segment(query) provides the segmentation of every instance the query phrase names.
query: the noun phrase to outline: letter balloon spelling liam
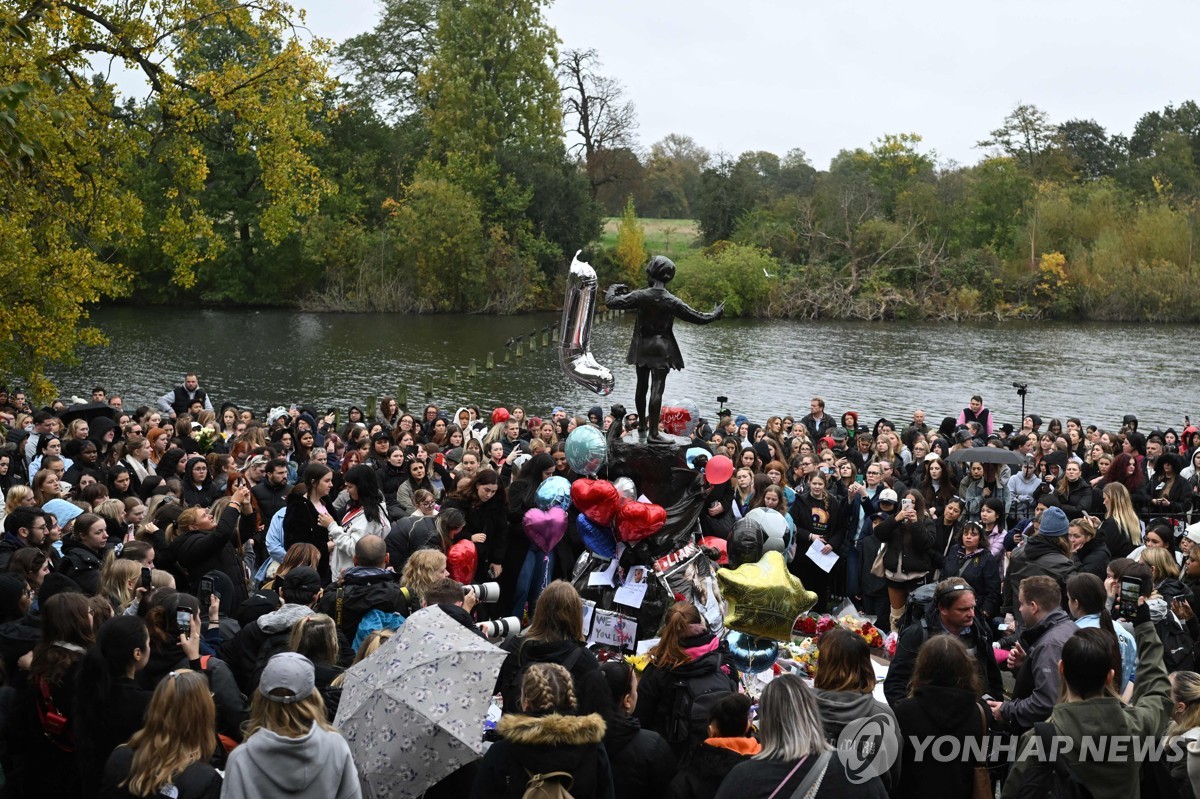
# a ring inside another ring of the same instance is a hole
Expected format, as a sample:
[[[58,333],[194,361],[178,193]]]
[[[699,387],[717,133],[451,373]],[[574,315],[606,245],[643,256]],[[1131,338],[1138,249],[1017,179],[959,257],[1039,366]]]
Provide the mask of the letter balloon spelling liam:
[[[702,313],[693,309],[666,289],[666,284],[674,278],[677,268],[669,258],[656,255],[646,266],[649,287],[632,291],[624,284],[611,285],[606,291],[605,302],[610,309],[636,309],[637,315],[634,332],[626,362],[636,366],[637,381],[635,393],[635,402],[639,418],[638,437],[654,443],[674,443],[659,428],[666,377],[669,369],[684,369],[682,354],[673,334],[673,323],[676,318],[696,324],[708,324],[722,318],[724,303],[718,304],[711,313]],[[649,390],[649,414],[647,418],[647,390]]]
[[[613,390],[614,380],[610,370],[597,362],[590,351],[590,334],[593,321],[598,289],[598,280],[593,267],[578,258],[581,251],[577,251],[570,267],[564,300],[560,344],[560,363],[563,370],[569,377],[595,393],[606,396]]]

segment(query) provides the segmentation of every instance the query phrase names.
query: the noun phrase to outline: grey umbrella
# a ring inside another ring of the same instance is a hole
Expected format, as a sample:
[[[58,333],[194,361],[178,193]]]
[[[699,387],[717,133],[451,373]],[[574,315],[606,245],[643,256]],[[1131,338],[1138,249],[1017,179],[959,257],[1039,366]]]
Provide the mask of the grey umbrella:
[[[335,723],[351,747],[365,797],[418,797],[429,787],[481,755],[483,724],[505,653],[434,606],[410,615],[397,634],[375,653],[347,671]]]
[[[962,462],[966,463],[975,462],[987,464],[1001,464],[1020,465],[1024,460],[1026,456],[1018,452],[996,447],[988,446],[984,447],[974,447],[956,450],[947,457],[948,462]]]

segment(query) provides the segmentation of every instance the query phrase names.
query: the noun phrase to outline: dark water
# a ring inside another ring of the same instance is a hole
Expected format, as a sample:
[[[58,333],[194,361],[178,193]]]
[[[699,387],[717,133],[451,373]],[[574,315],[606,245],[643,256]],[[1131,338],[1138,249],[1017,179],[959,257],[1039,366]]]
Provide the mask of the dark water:
[[[999,421],[1018,421],[1021,405],[1012,382],[1029,383],[1027,410],[1045,417],[1075,415],[1104,427],[1117,427],[1124,412],[1136,411],[1144,426],[1182,426],[1184,413],[1200,418],[1195,405],[1194,357],[1200,338],[1194,326],[1017,323],[969,324],[727,321],[700,328],[681,323],[675,329],[688,368],[668,378],[667,399],[692,398],[707,416],[715,415],[717,395],[726,395],[733,410],[759,421],[774,413],[806,414],[810,396],[821,395],[835,415],[852,408],[864,419],[907,419],[914,407],[924,408],[932,424],[962,408],[972,393],[981,393]],[[519,403],[538,416],[559,403],[576,411],[621,400],[632,408],[633,370],[624,363],[633,317],[595,322],[591,347],[598,360],[614,372],[618,384],[611,398],[599,398],[567,380],[560,371],[555,348],[541,348],[508,366],[502,363],[506,340],[557,321],[557,315],[510,317],[467,316],[335,315],[288,312],[117,308],[95,312],[94,321],[110,336],[112,346],[84,352],[80,366],[57,369],[53,376],[62,394],[87,396],[94,383],[122,393],[127,407],[152,400],[180,382],[184,371],[196,371],[216,404],[228,400],[257,410],[298,400],[341,409],[407,386],[410,407],[424,404],[423,381],[433,379],[432,402],[451,407],[470,401],[482,406]],[[496,370],[483,368],[488,351],[495,353]],[[468,379],[467,366],[475,358],[478,376]]]

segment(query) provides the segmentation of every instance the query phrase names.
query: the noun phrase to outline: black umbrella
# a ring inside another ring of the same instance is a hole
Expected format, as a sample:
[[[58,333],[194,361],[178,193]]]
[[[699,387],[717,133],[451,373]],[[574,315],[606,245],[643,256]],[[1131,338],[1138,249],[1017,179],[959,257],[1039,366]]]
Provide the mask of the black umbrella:
[[[985,446],[960,449],[950,454],[947,459],[950,462],[962,462],[966,463],[975,462],[987,464],[1002,464],[1019,465],[1023,463],[1026,456],[1017,452],[997,447]]]
[[[114,418],[115,409],[106,403],[100,402],[91,402],[93,403],[75,404],[65,409],[58,416],[65,424],[77,419],[83,419],[89,421],[104,416]]]

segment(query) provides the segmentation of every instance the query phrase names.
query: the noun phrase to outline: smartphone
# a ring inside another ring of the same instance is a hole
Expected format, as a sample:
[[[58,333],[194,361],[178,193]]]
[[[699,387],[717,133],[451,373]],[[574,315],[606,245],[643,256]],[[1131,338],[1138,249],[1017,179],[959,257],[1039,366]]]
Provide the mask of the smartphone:
[[[211,577],[204,577],[199,580],[197,595],[201,609],[206,612],[209,606],[214,590],[214,583]]]
[[[175,634],[187,636],[191,634],[191,624],[195,612],[193,608],[185,606],[179,606],[176,611],[175,624]]]
[[[906,497],[901,501],[901,506],[904,511],[912,510],[914,506],[914,500],[910,497]]]
[[[140,586],[144,589],[148,591],[152,588],[152,570],[147,567],[141,567]]]
[[[1138,604],[1138,599],[1141,594],[1141,580],[1137,578],[1123,577],[1120,581],[1119,608],[1121,616],[1127,619],[1133,619],[1136,615]]]

